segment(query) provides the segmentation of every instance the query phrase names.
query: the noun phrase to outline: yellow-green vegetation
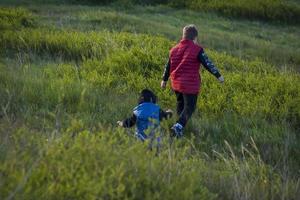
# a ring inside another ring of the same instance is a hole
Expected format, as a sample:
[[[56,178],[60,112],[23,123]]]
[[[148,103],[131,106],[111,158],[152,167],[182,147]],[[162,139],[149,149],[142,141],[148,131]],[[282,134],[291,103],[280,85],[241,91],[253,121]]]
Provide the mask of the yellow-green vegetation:
[[[31,13],[26,11],[25,9],[20,8],[16,9],[2,8],[0,10],[0,30],[4,30],[9,29],[13,30],[17,29],[21,27],[32,27],[33,25],[33,19]]]
[[[159,36],[164,36],[172,40],[179,40],[181,33],[181,29],[185,24],[194,23],[199,27],[200,33],[200,41],[203,46],[211,48],[220,52],[225,52],[236,57],[248,60],[254,60],[258,58],[282,69],[289,68],[300,70],[300,42],[298,39],[299,28],[296,26],[280,24],[281,25],[274,25],[256,21],[252,22],[238,19],[232,20],[201,12],[195,12],[188,10],[175,10],[164,6],[158,7],[135,7],[124,10],[119,10],[118,8],[106,7],[66,6],[30,6],[31,9],[40,16],[40,20],[41,26],[52,27],[56,29],[86,31],[102,31],[140,33]]]
[[[191,2],[187,1],[183,1],[186,3],[186,7],[196,10],[200,10],[215,11],[227,16],[239,17],[243,17],[249,19],[262,19],[274,21],[280,21],[292,23],[299,23],[300,9],[299,5],[298,5],[286,0],[254,0],[250,1],[246,0],[208,0],[210,1],[204,0],[192,0]]]
[[[115,5],[125,7],[132,7],[137,4],[142,5],[168,5],[177,8],[186,8],[198,11],[212,12],[216,12],[225,16],[234,17],[244,18],[249,19],[257,19],[285,23],[293,23],[300,24],[300,6],[296,1],[290,0],[221,0],[152,0],[100,0],[102,1],[94,0],[34,0],[25,0],[21,1],[17,0],[3,0],[3,2],[18,4],[30,4],[33,2],[41,4],[48,3],[55,4],[59,3],[64,4],[97,5]]]
[[[164,65],[168,56],[168,51],[176,42],[173,38],[179,37],[181,26],[199,14],[195,13],[181,16],[189,11],[178,11],[165,7],[135,7],[122,12],[108,7],[69,6],[55,7],[29,6],[28,9],[14,8],[0,8],[0,139],[0,199],[297,199],[299,195],[300,140],[299,136],[300,106],[300,75],[294,69],[298,62],[281,62],[285,69],[256,52],[246,60],[234,53],[224,54],[222,44],[227,44],[225,40],[206,52],[227,79],[222,86],[207,71],[202,71],[203,81],[196,112],[185,131],[184,139],[170,142],[169,128],[176,118],[163,122],[160,132],[162,136],[162,146],[149,151],[147,143],[138,142],[133,136],[134,131],[117,128],[115,122],[129,115],[136,102],[139,91],[148,87],[157,93],[162,108],[175,108],[175,98],[171,91],[162,91],[159,86]],[[282,46],[297,51],[296,34],[289,34],[287,30],[299,31],[299,27],[288,25],[280,28],[292,43]],[[228,21],[213,15],[202,14],[209,19],[199,21],[199,25],[211,20],[213,25],[206,27],[209,33],[214,26],[219,27],[218,20]],[[231,34],[224,27],[224,33],[217,27],[216,32],[232,37],[239,34],[254,41],[252,34],[245,34],[242,28]],[[268,25],[276,47],[283,44],[274,32],[276,25]],[[213,38],[203,33],[202,40],[213,42]],[[259,26],[246,22],[253,32]],[[245,45],[240,51],[250,49],[256,47]],[[156,14],[146,20],[152,11]],[[150,25],[157,29],[162,30],[152,31]],[[108,22],[120,22],[117,26]],[[169,12],[160,15],[164,9]]]

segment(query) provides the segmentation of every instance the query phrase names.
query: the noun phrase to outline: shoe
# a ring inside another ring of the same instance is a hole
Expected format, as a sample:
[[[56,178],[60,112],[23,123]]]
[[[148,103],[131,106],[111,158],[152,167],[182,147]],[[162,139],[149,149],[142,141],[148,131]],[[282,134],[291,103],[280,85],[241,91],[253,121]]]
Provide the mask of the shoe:
[[[177,123],[175,124],[171,127],[171,131],[172,135],[170,136],[175,137],[179,138],[183,136],[183,126],[181,124]]]

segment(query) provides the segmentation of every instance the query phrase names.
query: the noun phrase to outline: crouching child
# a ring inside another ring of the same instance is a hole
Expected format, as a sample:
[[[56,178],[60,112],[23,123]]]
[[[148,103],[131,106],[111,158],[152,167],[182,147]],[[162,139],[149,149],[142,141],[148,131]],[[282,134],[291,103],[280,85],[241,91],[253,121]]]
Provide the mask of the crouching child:
[[[155,138],[155,132],[156,132],[161,120],[166,119],[172,117],[172,110],[163,111],[157,104],[157,98],[153,92],[147,89],[141,91],[138,101],[138,104],[133,110],[132,116],[123,120],[124,121],[118,121],[117,124],[122,127],[127,128],[133,127],[136,124],[136,128],[135,135],[139,140],[144,142],[145,140],[150,139],[151,143]],[[160,137],[156,137],[158,143],[160,143]]]

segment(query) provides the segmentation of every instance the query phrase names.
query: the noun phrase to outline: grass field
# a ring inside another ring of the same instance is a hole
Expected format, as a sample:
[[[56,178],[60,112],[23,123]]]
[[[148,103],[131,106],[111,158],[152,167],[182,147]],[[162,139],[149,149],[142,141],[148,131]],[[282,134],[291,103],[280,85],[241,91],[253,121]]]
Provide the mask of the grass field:
[[[300,140],[299,136],[300,106],[300,78],[299,74],[300,58],[299,25],[227,18],[211,12],[200,12],[176,9],[165,6],[130,6],[125,9],[119,6],[47,5],[23,5],[16,8],[3,0],[0,13],[0,199],[284,199],[297,199],[300,194]],[[162,123],[160,132],[163,136],[162,147],[149,151],[146,144],[138,142],[132,136],[134,130],[124,130],[116,127],[116,121],[128,116],[135,105],[139,91],[149,87],[158,95],[160,107],[175,109],[175,96],[170,90],[162,91],[159,86],[164,65],[168,57],[168,51],[180,38],[181,28],[188,23],[195,23],[200,29],[200,40],[209,55],[225,77],[225,85],[220,85],[207,71],[202,71],[203,83],[197,106],[197,110],[185,131],[186,135],[182,140],[176,140],[170,145],[169,128],[176,119],[171,119]]]

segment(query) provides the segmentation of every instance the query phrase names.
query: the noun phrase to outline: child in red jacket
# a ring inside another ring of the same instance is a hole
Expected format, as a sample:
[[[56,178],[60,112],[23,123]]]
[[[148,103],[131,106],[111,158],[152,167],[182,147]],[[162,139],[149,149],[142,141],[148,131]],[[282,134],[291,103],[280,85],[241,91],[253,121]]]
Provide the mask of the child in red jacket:
[[[198,31],[194,25],[188,25],[183,28],[183,33],[182,40],[175,46],[170,50],[170,54],[168,63],[166,64],[161,85],[161,87],[164,89],[170,76],[171,80],[171,84],[172,88],[175,92],[177,100],[177,113],[179,118],[172,128],[173,136],[179,137],[183,137],[183,129],[194,111],[196,107],[197,99],[200,88],[201,83],[200,66],[202,65],[222,83],[224,82],[224,78],[219,72],[218,70],[208,58],[203,49],[197,42]]]

